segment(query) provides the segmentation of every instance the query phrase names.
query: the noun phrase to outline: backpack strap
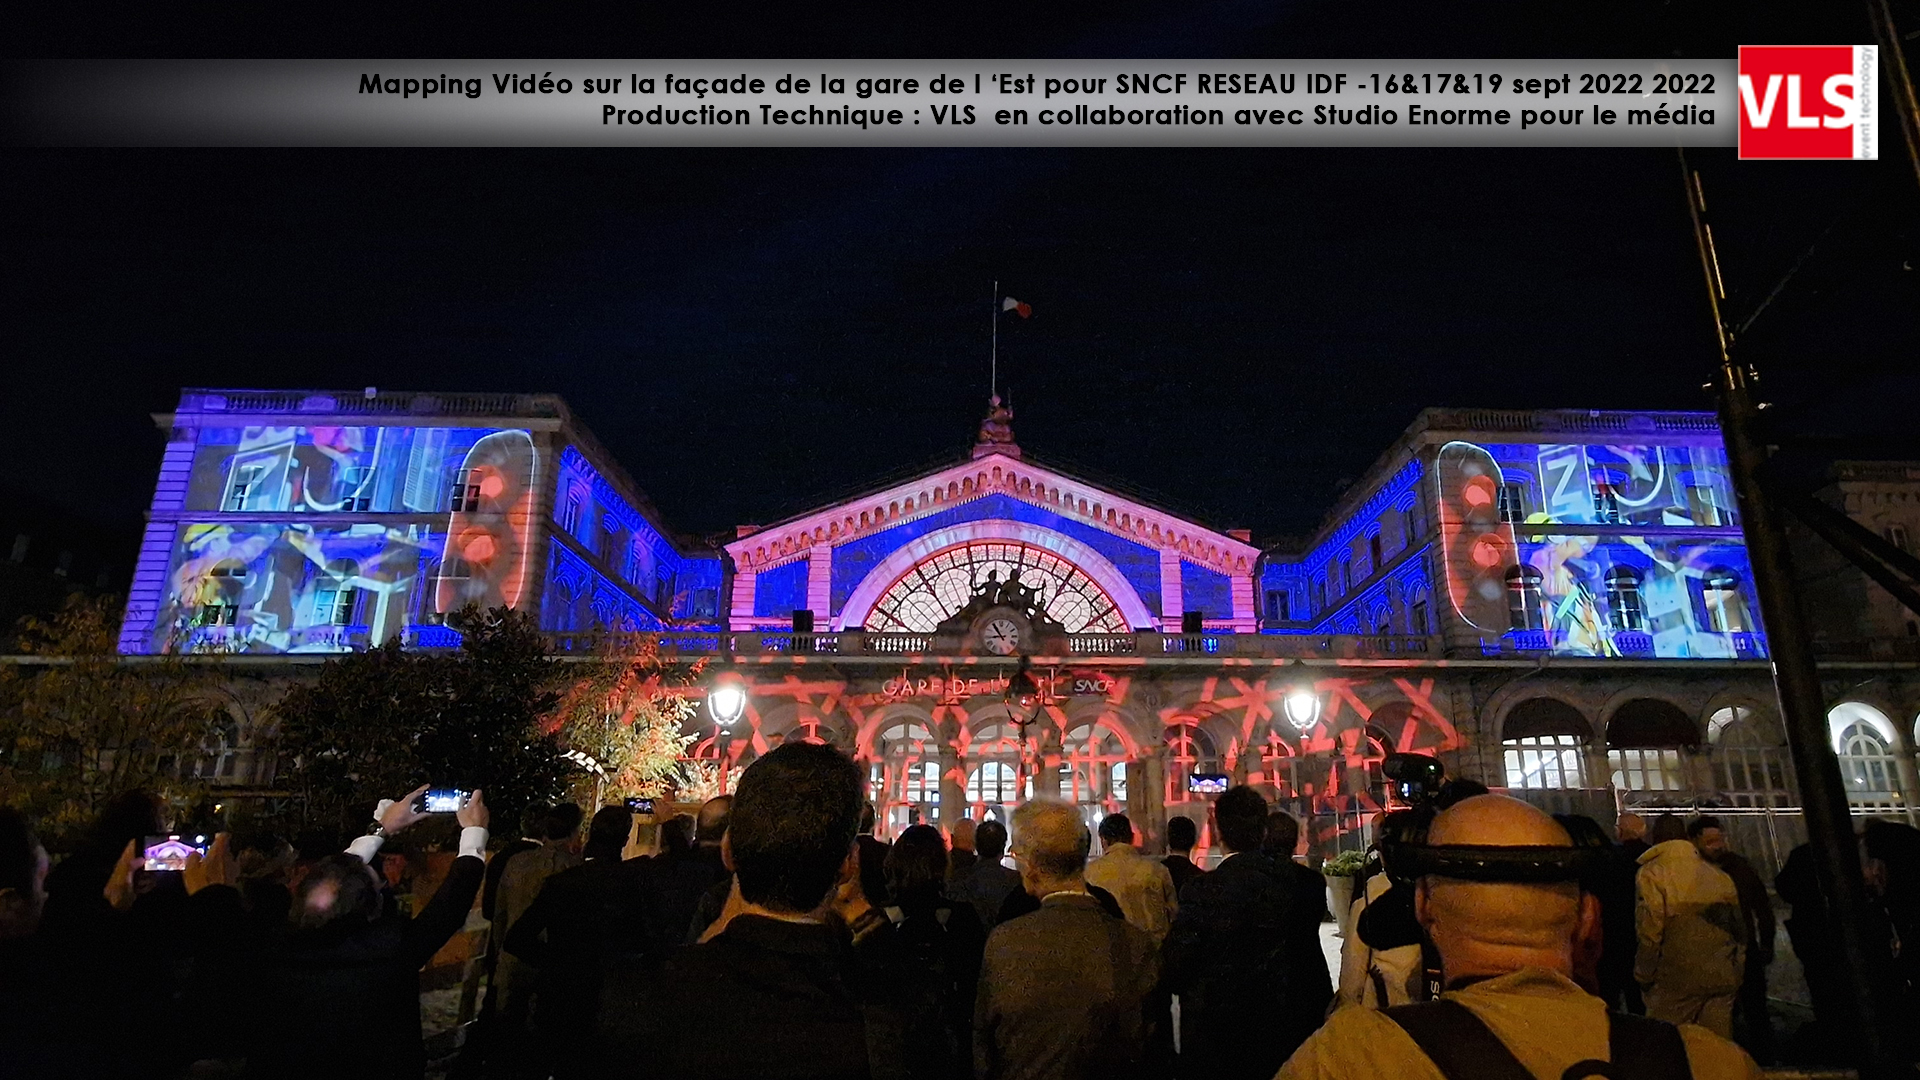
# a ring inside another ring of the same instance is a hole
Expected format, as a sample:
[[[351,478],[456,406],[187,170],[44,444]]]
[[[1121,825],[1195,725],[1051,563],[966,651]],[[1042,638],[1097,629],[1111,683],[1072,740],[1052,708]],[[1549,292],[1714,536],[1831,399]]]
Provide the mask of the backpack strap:
[[[1675,1025],[1644,1017],[1614,1013],[1609,1015],[1609,1048],[1610,1064],[1591,1061],[1577,1063],[1566,1071],[1561,1080],[1585,1080],[1590,1077],[1604,1077],[1616,1080],[1693,1080],[1684,1041]]]
[[[1465,1006],[1451,1000],[1436,1000],[1398,1006],[1383,1011],[1385,1015],[1399,1025],[1448,1080],[1534,1080],[1533,1076],[1487,1026]]]

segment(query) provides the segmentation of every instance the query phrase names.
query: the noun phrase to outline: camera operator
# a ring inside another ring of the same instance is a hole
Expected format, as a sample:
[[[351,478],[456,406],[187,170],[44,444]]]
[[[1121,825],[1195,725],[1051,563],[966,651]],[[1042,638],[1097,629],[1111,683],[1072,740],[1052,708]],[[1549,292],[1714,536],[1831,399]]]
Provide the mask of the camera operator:
[[[1442,780],[1444,772],[1440,762],[1425,754],[1390,755],[1384,770],[1397,798],[1407,806],[1382,817],[1367,875],[1355,883],[1357,896],[1348,936],[1343,940],[1339,991],[1336,1008],[1356,1004],[1378,1009],[1430,998],[1437,992],[1438,959],[1415,918],[1412,887],[1393,885],[1394,873],[1385,864],[1385,851],[1393,837],[1423,832],[1433,815],[1465,799],[1489,792],[1485,785],[1469,779]]]
[[[1759,1069],[1739,1048],[1701,1028],[1608,1014],[1604,1004],[1572,980],[1578,948],[1599,932],[1599,903],[1579,885],[1594,856],[1574,845],[1566,830],[1538,808],[1504,796],[1471,797],[1436,815],[1424,836],[1395,841],[1387,862],[1401,882],[1416,880],[1416,919],[1439,953],[1445,990],[1440,999],[1386,1010],[1342,1009],[1281,1068],[1280,1080],[1392,1077],[1456,1080],[1535,1077],[1550,1080],[1603,1076],[1638,1080],[1759,1078]]]

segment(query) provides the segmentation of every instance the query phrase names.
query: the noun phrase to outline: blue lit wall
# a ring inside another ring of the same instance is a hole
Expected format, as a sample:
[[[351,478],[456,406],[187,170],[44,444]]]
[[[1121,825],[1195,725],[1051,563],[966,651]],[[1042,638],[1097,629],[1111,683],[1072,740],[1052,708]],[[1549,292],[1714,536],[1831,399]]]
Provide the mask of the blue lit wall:
[[[1311,549],[1298,559],[1271,558],[1263,560],[1255,599],[1264,620],[1267,591],[1287,592],[1291,620],[1305,624],[1299,627],[1269,628],[1269,632],[1326,634],[1427,633],[1429,628],[1416,625],[1423,615],[1431,626],[1429,576],[1422,555],[1429,543],[1418,499],[1423,467],[1413,459],[1360,502]],[[1371,536],[1380,538],[1381,564],[1373,565]],[[1342,578],[1342,562],[1350,568],[1351,583]]]
[[[831,567],[831,605],[837,616],[854,589],[887,555],[925,534],[962,523],[989,519],[1019,521],[1059,532],[1081,542],[1110,560],[1132,586],[1149,611],[1161,611],[1159,551],[1003,494],[991,494],[861,538],[834,548]],[[1195,566],[1183,563],[1183,573],[1193,572]],[[1224,605],[1220,617],[1227,617],[1229,605]]]
[[[553,505],[554,550],[566,552],[550,561],[551,581],[561,595],[550,597],[542,606],[543,627],[553,630],[586,630],[595,627],[657,629],[667,620],[703,626],[717,626],[721,569],[719,558],[687,558],[574,447],[570,446],[563,452],[555,481]]]
[[[1199,611],[1208,619],[1229,619],[1232,615],[1231,586],[1229,577],[1223,573],[1192,563],[1183,563],[1181,568],[1182,612]]]
[[[793,610],[806,609],[809,562],[807,558],[798,558],[786,564],[760,572],[755,578],[754,614],[759,617],[787,618]]]

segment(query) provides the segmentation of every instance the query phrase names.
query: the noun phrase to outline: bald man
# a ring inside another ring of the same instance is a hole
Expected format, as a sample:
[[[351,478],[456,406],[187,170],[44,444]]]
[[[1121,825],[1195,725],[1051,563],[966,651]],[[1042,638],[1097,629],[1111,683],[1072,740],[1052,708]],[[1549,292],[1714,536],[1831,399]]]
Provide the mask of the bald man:
[[[1604,1004],[1572,981],[1575,943],[1598,931],[1599,903],[1573,882],[1532,884],[1477,882],[1433,875],[1420,879],[1415,900],[1418,920],[1440,954],[1447,989],[1440,1000],[1462,1006],[1497,1041],[1493,1050],[1506,1053],[1527,1074],[1549,1080],[1568,1075],[1601,1075],[1569,1068],[1583,1062],[1610,1062],[1610,1022]],[[1437,1015],[1433,1005],[1417,1005],[1420,1014],[1341,1009],[1282,1067],[1277,1080],[1352,1080],[1388,1076],[1418,1080],[1473,1080],[1463,1073],[1445,1071],[1415,1043],[1401,1019],[1417,1028]],[[1468,799],[1437,816],[1427,835],[1430,846],[1572,846],[1567,832],[1544,812],[1510,797],[1490,795]],[[1737,1046],[1695,1025],[1677,1028],[1694,1080],[1760,1080],[1760,1069]],[[1440,1046],[1465,1046],[1456,1027]]]
[[[1040,910],[1000,924],[990,936],[981,973],[974,1034],[975,1076],[981,1080],[1038,1080],[1137,1076],[1146,1066],[1153,1028],[1146,1008],[1159,977],[1158,946],[1148,934],[1107,913],[1087,889],[1084,870],[1091,839],[1076,807],[1050,799],[1033,799],[1013,812],[1014,848],[1026,892],[1040,899]]]

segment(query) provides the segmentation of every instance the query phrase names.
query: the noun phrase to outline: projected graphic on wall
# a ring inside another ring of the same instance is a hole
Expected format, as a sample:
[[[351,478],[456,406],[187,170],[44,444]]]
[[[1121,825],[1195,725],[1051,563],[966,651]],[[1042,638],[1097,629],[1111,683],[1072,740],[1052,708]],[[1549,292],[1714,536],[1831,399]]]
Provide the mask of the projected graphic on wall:
[[[1434,472],[1449,595],[1460,618],[1484,633],[1501,635],[1512,647],[1583,656],[1733,657],[1766,655],[1744,546],[1737,527],[1722,448],[1710,443],[1682,446],[1479,444],[1457,441],[1442,447]]]
[[[525,431],[476,428],[260,427],[202,430],[185,507],[205,517],[180,527],[168,576],[167,600],[154,624],[155,648],[283,652],[339,651],[375,644],[414,627],[437,624],[439,615],[468,601],[517,604],[529,587],[526,547],[536,475],[532,440]]]

